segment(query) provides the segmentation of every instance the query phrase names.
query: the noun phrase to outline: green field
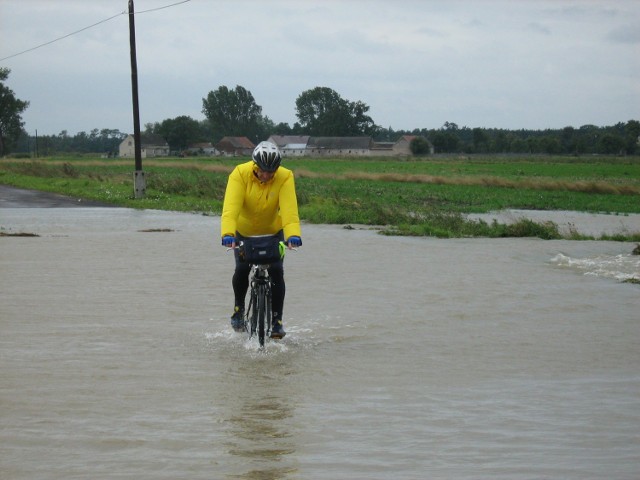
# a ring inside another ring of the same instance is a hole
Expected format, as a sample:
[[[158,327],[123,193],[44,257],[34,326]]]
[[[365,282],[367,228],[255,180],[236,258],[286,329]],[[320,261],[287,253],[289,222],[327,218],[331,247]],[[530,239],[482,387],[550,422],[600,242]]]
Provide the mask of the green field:
[[[568,210],[617,214],[640,213],[640,157],[452,156],[402,159],[350,159],[340,158],[318,159],[285,159],[283,164],[295,172],[300,211],[303,220],[312,223],[357,224],[384,226],[382,233],[409,235],[430,235],[442,237],[478,236],[536,236],[544,238],[561,238],[556,225],[523,221],[510,226],[465,220],[464,213],[480,213],[504,209]],[[227,176],[233,167],[248,158],[178,159],[143,159],[147,188],[145,199],[133,199],[133,160],[72,156],[41,159],[0,159],[0,183],[19,187],[48,191],[130,207],[199,212],[212,215],[220,214]],[[618,240],[639,240],[639,234],[632,234]]]

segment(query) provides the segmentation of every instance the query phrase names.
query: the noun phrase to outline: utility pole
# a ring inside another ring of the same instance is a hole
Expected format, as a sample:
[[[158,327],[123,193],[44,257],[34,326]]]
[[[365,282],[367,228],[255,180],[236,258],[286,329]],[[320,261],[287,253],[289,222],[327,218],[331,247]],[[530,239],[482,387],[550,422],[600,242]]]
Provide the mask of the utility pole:
[[[129,18],[130,42],[131,70],[133,111],[134,131],[135,170],[134,175],[134,196],[136,199],[144,197],[146,187],[144,173],[142,169],[142,161],[140,131],[139,104],[138,93],[137,68],[136,46],[135,37],[134,3],[133,0],[129,0],[128,4]]]

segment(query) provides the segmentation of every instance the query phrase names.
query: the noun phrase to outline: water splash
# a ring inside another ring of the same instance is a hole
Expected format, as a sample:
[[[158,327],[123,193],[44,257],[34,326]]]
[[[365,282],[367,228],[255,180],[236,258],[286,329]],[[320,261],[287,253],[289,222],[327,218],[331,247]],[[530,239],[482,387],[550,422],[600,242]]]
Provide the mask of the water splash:
[[[264,350],[260,348],[257,337],[250,338],[248,334],[234,332],[226,323],[214,331],[210,330],[202,332],[208,349],[224,348],[239,352],[249,353],[250,355],[259,354],[277,355],[316,349],[327,343],[338,343],[355,335],[358,330],[357,325],[345,324],[334,325],[339,320],[334,317],[311,315],[306,317],[297,318],[295,322],[291,320],[285,322],[287,334],[282,340],[267,339]],[[217,322],[212,317],[211,322]]]
[[[607,255],[598,255],[591,257],[579,258],[575,258],[559,253],[549,260],[551,263],[561,267],[572,269],[583,273],[583,275],[614,279],[621,282],[636,281],[640,281],[640,256],[636,256],[629,254]]]

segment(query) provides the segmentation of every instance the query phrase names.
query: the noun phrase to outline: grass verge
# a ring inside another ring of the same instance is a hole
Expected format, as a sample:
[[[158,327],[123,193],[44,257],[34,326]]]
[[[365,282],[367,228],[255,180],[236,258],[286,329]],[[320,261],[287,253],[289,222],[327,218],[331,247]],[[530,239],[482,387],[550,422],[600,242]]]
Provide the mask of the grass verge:
[[[555,224],[523,220],[509,225],[467,219],[465,215],[506,209],[569,210],[587,212],[640,213],[640,162],[636,159],[609,159],[543,158],[538,160],[505,158],[404,160],[390,159],[287,159],[286,166],[295,172],[301,219],[311,223],[382,225],[382,234],[444,237],[523,237],[589,239],[575,232],[563,236]],[[145,160],[146,194],[144,199],[133,199],[133,161],[75,157],[58,157],[41,160],[0,160],[0,183],[26,188],[53,192],[133,208],[198,212],[210,215],[220,214],[228,174],[236,164],[248,160],[222,158],[198,160],[164,159]],[[602,239],[640,241],[639,232]]]

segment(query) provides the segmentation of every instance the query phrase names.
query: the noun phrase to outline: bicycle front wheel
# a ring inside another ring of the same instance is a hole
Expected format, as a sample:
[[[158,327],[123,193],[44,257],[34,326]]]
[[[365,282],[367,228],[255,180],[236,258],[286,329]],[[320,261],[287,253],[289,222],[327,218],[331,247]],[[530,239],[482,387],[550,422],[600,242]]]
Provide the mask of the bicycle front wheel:
[[[265,286],[260,285],[258,289],[257,302],[257,326],[259,345],[264,348],[267,325],[266,327],[267,319],[267,294]]]
[[[251,338],[257,333],[258,315],[259,316],[257,305],[257,299],[258,297],[256,289],[252,285],[250,300],[248,317],[249,325],[249,332]]]

